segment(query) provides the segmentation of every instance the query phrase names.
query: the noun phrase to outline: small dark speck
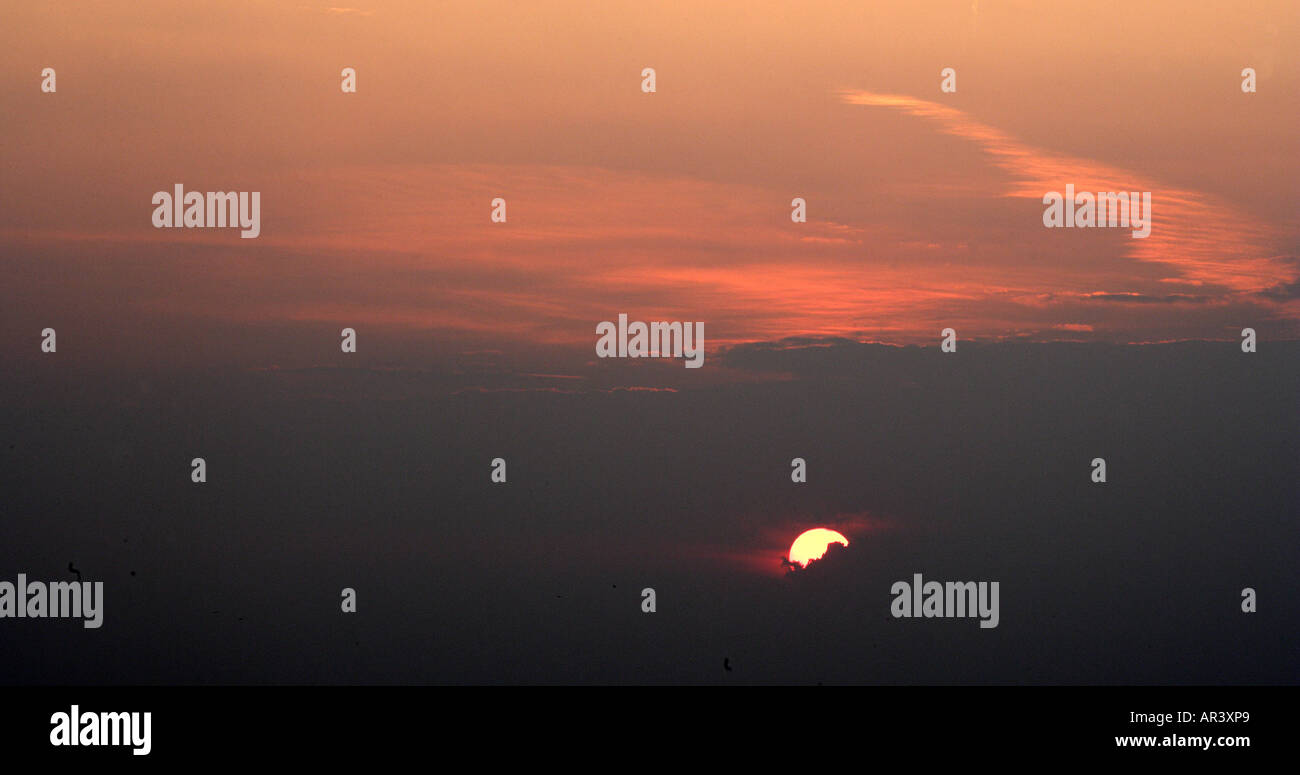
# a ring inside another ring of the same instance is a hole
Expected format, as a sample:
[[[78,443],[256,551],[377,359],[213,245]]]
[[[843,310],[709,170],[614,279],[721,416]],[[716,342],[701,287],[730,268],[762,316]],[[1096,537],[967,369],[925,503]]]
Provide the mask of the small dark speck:
[[[129,572],[131,576],[134,577],[136,576],[136,572],[133,570]]]

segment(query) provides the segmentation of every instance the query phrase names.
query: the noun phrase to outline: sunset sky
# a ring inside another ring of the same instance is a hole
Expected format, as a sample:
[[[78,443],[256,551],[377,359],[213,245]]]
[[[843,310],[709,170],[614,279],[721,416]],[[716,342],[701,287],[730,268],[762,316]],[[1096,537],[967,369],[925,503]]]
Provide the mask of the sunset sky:
[[[713,682],[728,657],[737,682],[1294,682],[1299,618],[1242,617],[1236,595],[1250,584],[1275,612],[1296,581],[1300,443],[1300,3],[1182,2],[707,0],[433,2],[429,0],[117,0],[6,5],[0,28],[0,569],[62,578],[70,561],[111,588],[113,607],[95,648],[52,628],[0,639],[0,682]],[[1005,610],[997,630],[939,630],[888,618],[890,584],[923,571],[928,578],[1001,580]],[[261,192],[261,236],[242,240],[237,229],[154,229],[152,196],[179,183],[188,191]],[[597,324],[629,319],[703,322],[706,364],[596,357]],[[1146,240],[1117,229],[1045,229],[1043,195],[1075,190],[1151,192],[1154,224]],[[803,531],[821,526],[846,537],[808,570],[787,575],[780,561]],[[366,617],[339,618],[338,589],[357,587]],[[643,617],[636,591],[657,586],[661,612]],[[1088,461],[1105,456],[1112,479],[1094,487]],[[489,480],[490,460],[509,460],[509,483]],[[189,462],[205,456],[210,479],[192,484]],[[357,94],[340,91],[342,68],[357,69]],[[937,350],[945,327],[962,343],[953,355]],[[340,351],[342,328],[357,330],[357,352]],[[57,93],[40,91],[44,67],[57,70]],[[791,222],[793,198],[807,200],[807,223]],[[957,92],[939,90],[945,67],[957,69]],[[1245,327],[1258,331],[1257,353],[1238,346]],[[41,352],[44,328],[57,329],[57,353]],[[507,223],[490,221],[495,197],[507,200]],[[794,457],[807,460],[807,482],[791,480]],[[1241,91],[1245,67],[1257,71],[1257,93]],[[656,69],[656,93],[641,92],[645,67]]]
[[[1137,342],[1236,338],[1249,325],[1265,340],[1300,336],[1297,193],[1300,68],[1293,56],[1300,19],[1295,3],[1087,3],[1041,11],[1034,2],[942,3],[595,3],[479,3],[375,2],[353,8],[308,2],[194,2],[182,14],[166,1],[11,8],[0,89],[6,113],[0,241],[10,277],[2,292],[6,312],[36,330],[63,321],[68,335],[130,360],[133,331],[169,336],[178,359],[207,336],[203,350],[246,366],[313,365],[312,335],[351,326],[398,365],[435,346],[453,358],[482,351],[547,352],[519,368],[538,371],[558,357],[581,364],[603,319],[704,320],[708,348],[805,336],[932,345],[946,326],[963,338]],[[229,230],[153,230],[150,197],[180,181],[190,190],[262,191],[262,236],[245,241]],[[1123,230],[1043,229],[1041,196],[1069,184],[1081,191],[1151,190],[1156,224],[1146,241]],[[508,200],[508,224],[489,223],[490,199]],[[358,69],[358,94],[339,91],[342,67]],[[41,94],[39,71],[56,67],[58,93]],[[957,68],[957,93],[940,93],[940,69]],[[641,93],[640,70],[657,68],[658,93]],[[1242,94],[1240,70],[1258,70],[1258,94]],[[793,196],[808,200],[808,223],[789,220]]]

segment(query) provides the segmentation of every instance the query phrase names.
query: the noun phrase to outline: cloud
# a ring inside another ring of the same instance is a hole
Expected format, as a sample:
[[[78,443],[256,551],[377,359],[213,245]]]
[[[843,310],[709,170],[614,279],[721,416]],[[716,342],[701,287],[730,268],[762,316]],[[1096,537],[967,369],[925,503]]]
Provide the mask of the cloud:
[[[1198,221],[1210,200],[1192,192],[1154,186],[1156,226],[1148,240],[1134,240],[1118,230],[1046,230],[1038,219],[1042,192],[1070,183],[1103,191],[1150,184],[1142,176],[1029,148],[953,109],[910,98],[855,93],[854,104],[905,110],[971,140],[996,163],[951,191],[941,172],[921,181],[862,181],[837,210],[803,224],[790,223],[787,192],[760,185],[600,167],[517,164],[377,164],[300,169],[265,181],[263,199],[276,205],[258,240],[234,241],[216,230],[153,230],[134,201],[113,222],[124,224],[118,231],[60,232],[42,228],[0,230],[0,248],[16,258],[0,303],[37,317],[32,287],[66,287],[63,277],[94,278],[95,289],[78,307],[122,313],[116,298],[156,321],[191,321],[306,330],[339,324],[449,338],[457,350],[562,347],[589,354],[595,324],[623,312],[642,320],[705,321],[707,358],[729,345],[806,339],[932,344],[942,328],[955,327],[962,339],[1089,337],[1114,341],[1218,336],[1226,319],[1213,313],[1226,305],[1265,307],[1284,335],[1296,331],[1300,312],[1286,295],[1300,277],[1270,241],[1277,230],[1224,205]],[[487,218],[489,201],[507,193],[509,222],[494,226]],[[853,203],[858,195],[889,198],[892,210]],[[458,360],[486,369],[491,358],[465,356]],[[1063,320],[1091,326],[1088,330],[1058,328]],[[528,369],[551,374],[556,367],[533,362]],[[501,369],[525,368],[507,357]],[[1115,310],[1090,316],[1085,308]]]
[[[1288,301],[1300,299],[1300,281],[1278,284],[1260,292],[1260,295],[1266,298],[1281,301]]]
[[[1238,292],[1258,292],[1281,282],[1295,281],[1300,275],[1294,260],[1278,253],[1283,236],[1280,230],[1227,201],[1212,194],[1166,185],[1133,171],[1074,156],[1047,151],[1025,144],[955,108],[909,96],[846,90],[839,95],[846,104],[894,109],[936,123],[943,132],[975,142],[1010,178],[1000,189],[991,187],[989,195],[1040,201],[1048,191],[1064,191],[1066,184],[1073,184],[1076,191],[1152,191],[1152,215],[1154,222],[1149,238],[1126,240],[1125,253],[1134,260],[1161,264],[1171,272],[1171,276],[1189,283],[1212,285]]]
[[[1214,301],[1213,297],[1201,295],[1179,294],[1151,295],[1134,292],[1096,292],[1079,294],[1075,297],[1084,301],[1095,301],[1144,304],[1204,303]]]

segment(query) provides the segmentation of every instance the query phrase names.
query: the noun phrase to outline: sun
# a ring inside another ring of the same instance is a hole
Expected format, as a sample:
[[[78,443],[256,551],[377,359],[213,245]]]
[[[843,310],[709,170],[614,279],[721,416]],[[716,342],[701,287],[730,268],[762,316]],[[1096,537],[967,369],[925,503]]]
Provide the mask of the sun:
[[[805,568],[809,562],[822,557],[831,543],[838,543],[847,547],[849,543],[847,538],[837,531],[826,528],[814,528],[804,532],[797,537],[791,546],[789,556],[789,561]]]

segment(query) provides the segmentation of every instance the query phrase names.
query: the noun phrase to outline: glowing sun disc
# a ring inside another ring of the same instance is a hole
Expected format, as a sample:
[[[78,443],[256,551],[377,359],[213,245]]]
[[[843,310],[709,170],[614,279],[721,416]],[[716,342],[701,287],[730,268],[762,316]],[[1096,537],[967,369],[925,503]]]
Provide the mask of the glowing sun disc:
[[[791,546],[789,556],[790,561],[804,567],[812,560],[819,559],[825,554],[828,547],[831,543],[838,543],[847,547],[849,543],[846,537],[837,531],[825,528],[816,528],[805,531],[797,537]]]

